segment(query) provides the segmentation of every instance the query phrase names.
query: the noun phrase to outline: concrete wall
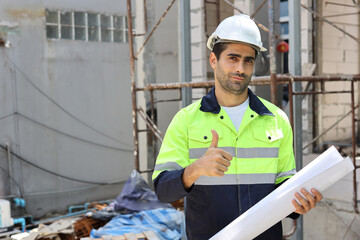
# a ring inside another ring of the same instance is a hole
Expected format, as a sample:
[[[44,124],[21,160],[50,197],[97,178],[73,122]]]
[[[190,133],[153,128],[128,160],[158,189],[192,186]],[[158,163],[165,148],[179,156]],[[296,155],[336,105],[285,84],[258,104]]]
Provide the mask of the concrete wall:
[[[301,8],[301,52],[302,72],[302,76],[307,76],[314,75],[316,68],[316,64],[314,64],[313,53],[313,27],[312,14],[304,8]],[[303,146],[307,145],[313,138],[314,133],[313,132],[313,95],[307,95],[303,97],[302,106],[302,124],[303,132],[302,136],[303,140]],[[309,8],[312,8],[312,0],[302,0],[301,3]],[[304,153],[311,153],[313,149],[312,149],[311,145],[302,152]],[[303,82],[301,87],[305,90],[309,86],[307,82]],[[315,68],[314,72],[312,70]],[[311,87],[308,89],[312,89]]]
[[[322,20],[318,25],[319,29],[319,47],[318,54],[319,74],[326,75],[332,74],[339,75],[339,74],[350,75],[359,73],[359,45],[356,41]],[[327,94],[329,95],[320,96],[318,100],[321,108],[319,108],[318,127],[320,133],[329,127],[345,114],[350,111],[350,94]],[[322,139],[322,141],[343,141],[351,143],[351,118],[349,116],[338,124],[335,128],[328,132]],[[358,14],[330,17],[327,19],[333,22],[342,29],[346,31],[357,38],[359,37],[359,30],[357,25],[359,21]],[[353,13],[356,8],[342,6],[329,4],[325,4],[325,0],[318,4],[319,12],[324,16],[340,14]],[[350,82],[330,82],[325,84],[325,90],[330,91],[350,90]],[[359,95],[359,87],[355,85],[356,90],[355,97]],[[349,4],[353,4],[350,0],[345,2]]]
[[[49,1],[30,0],[26,1],[1,1],[0,22],[9,22],[18,26],[11,30],[3,26],[0,28],[2,37],[11,42],[12,48],[1,48],[0,60],[2,108],[0,110],[1,119],[0,144],[8,143],[12,150],[30,162],[55,173],[77,179],[94,182],[107,182],[126,180],[134,167],[133,158],[129,64],[128,43],[91,42],[68,40],[52,40],[46,38],[45,17],[45,9],[55,10],[86,11],[120,15],[126,15],[126,1],[111,1],[104,3],[98,0],[82,1]],[[67,205],[96,200],[109,199],[118,195],[121,190],[121,184],[101,186],[64,179],[36,168],[12,156],[10,165],[12,178],[18,183],[11,181],[7,173],[0,171],[3,180],[0,185],[11,185],[11,189],[2,186],[1,199],[10,195],[17,196],[22,195],[27,202],[27,213],[39,218],[49,211],[63,211]],[[1,166],[7,171],[8,165],[6,155],[1,151]]]
[[[197,0],[191,2],[191,38],[192,70],[192,82],[198,82],[207,81],[207,68],[208,56],[207,52],[209,51],[206,46],[207,37],[205,33],[205,22],[204,1]],[[205,93],[205,89],[192,89],[192,95],[193,99],[198,99],[202,97]]]
[[[179,46],[178,15],[179,7],[177,2],[170,9],[153,34],[148,41],[135,62],[136,66],[136,74],[137,87],[142,87],[148,84],[157,83],[159,84],[179,82]],[[135,40],[134,50],[136,54],[149,34],[156,25],[171,2],[157,1],[146,1],[147,32],[145,30],[143,0],[137,0],[136,14],[137,12],[136,24],[138,33],[142,33],[146,32],[145,36],[136,36]],[[148,132],[139,132],[139,148],[140,170],[153,169],[155,162],[157,153],[160,147],[160,143],[154,141],[152,133]],[[155,122],[160,131],[165,134],[167,128],[173,117],[181,106],[181,102],[176,101],[164,102],[155,103]],[[178,90],[159,90],[154,92],[154,101],[174,99],[179,99],[180,95]],[[151,103],[151,97],[150,92],[140,92],[137,92],[137,104],[150,113]],[[139,129],[147,129],[144,121],[138,114],[138,123]],[[143,176],[151,186],[151,173],[144,173]]]
[[[179,56],[178,52],[179,44],[178,20],[179,12],[178,14],[179,8],[178,3],[175,3],[170,10],[159,27],[155,32],[153,37],[154,39],[154,48],[156,52],[155,60],[156,64],[156,83],[172,83],[180,81],[179,74]],[[180,108],[182,102],[169,102],[165,103],[157,103],[158,117],[158,127],[164,134],[172,118]],[[174,99],[179,98],[179,91],[168,90],[164,91],[156,91],[156,99]],[[171,2],[165,4],[164,1],[158,0],[155,3],[155,24],[160,18],[170,3]]]

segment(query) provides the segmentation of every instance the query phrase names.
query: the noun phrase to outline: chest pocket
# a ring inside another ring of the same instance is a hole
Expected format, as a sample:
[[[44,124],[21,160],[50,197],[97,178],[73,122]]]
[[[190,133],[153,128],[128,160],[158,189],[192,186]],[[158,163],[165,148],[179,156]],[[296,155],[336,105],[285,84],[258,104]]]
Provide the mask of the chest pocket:
[[[274,146],[279,145],[280,141],[278,141],[284,137],[282,130],[277,128],[267,128],[261,129],[253,128],[253,135],[255,139],[264,143],[267,143]]]
[[[280,143],[284,136],[282,130],[277,128],[271,127],[260,127],[253,129],[254,145],[258,149],[256,161],[251,161],[251,165],[257,173],[276,173],[277,171],[279,152]]]
[[[203,128],[199,127],[198,129],[189,129],[189,158],[192,159],[196,159],[200,158],[203,154],[205,154],[210,145],[212,141],[213,135],[212,137],[211,129],[207,128]],[[223,135],[221,130],[215,130],[218,134],[219,138],[219,142],[221,142],[223,138]]]

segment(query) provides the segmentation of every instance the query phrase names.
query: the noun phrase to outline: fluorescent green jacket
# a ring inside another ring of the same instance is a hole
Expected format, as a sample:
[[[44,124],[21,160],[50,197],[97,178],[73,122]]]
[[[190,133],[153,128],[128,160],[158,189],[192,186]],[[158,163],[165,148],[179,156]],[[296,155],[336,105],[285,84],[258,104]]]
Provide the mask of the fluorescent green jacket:
[[[186,217],[188,238],[193,239],[208,239],[245,211],[274,190],[276,186],[296,173],[293,151],[293,143],[292,130],[287,117],[283,111],[274,105],[256,96],[249,89],[249,106],[244,115],[238,132],[227,114],[218,104],[213,89],[200,100],[179,111],[173,119],[168,128],[157,159],[153,177],[156,192],[160,200],[168,202],[187,196]],[[213,177],[201,176],[188,191],[184,190],[181,179],[184,168],[198,159],[207,151],[212,139],[211,129],[216,130],[219,136],[218,147],[227,151],[234,156],[224,177]],[[259,239],[281,239],[280,226],[274,225],[274,229]]]

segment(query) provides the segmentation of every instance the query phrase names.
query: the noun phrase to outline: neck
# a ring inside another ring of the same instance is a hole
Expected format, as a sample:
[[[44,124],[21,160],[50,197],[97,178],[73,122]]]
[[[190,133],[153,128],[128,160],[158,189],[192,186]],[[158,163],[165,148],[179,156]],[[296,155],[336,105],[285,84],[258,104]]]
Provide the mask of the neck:
[[[248,97],[248,89],[247,89],[242,93],[238,95],[232,94],[223,90],[220,85],[215,84],[215,95],[219,105],[227,107],[232,107],[240,105],[245,102]]]

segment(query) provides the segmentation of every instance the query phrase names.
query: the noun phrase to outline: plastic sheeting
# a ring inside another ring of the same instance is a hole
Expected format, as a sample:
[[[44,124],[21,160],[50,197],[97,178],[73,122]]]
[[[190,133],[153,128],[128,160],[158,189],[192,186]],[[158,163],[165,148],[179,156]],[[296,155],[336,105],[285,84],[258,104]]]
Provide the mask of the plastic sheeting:
[[[351,161],[348,157],[344,159],[338,152],[335,147],[331,147],[305,167],[294,176],[279,187],[247,211],[240,216],[211,238],[210,240],[249,240],[254,238],[293,212],[295,209],[291,202],[296,192],[300,193],[300,189],[303,188],[309,190],[314,187],[320,191],[324,190],[352,171],[354,167]]]
[[[124,235],[126,233],[135,233],[133,234],[141,233],[145,231],[152,231],[162,240],[176,240],[180,239],[184,240],[186,239],[185,230],[185,218],[183,213],[174,209],[156,209],[154,210],[148,210],[144,211],[134,214],[120,215],[114,218],[108,223],[103,227],[97,230],[93,229],[90,235],[93,238],[99,238],[107,235],[116,236]]]
[[[125,212],[129,213],[130,212],[135,212],[152,209],[161,208],[172,208],[171,204],[163,203],[159,201],[154,191],[152,191],[146,182],[136,170],[133,170],[131,175],[125,184],[121,193],[115,200],[115,205],[114,207],[116,211]]]

